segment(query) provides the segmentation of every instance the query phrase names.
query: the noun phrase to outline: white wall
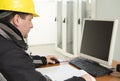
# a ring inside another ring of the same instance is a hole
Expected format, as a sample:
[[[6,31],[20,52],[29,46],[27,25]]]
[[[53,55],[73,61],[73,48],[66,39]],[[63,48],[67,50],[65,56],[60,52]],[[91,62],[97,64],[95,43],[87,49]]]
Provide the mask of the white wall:
[[[56,23],[54,21],[56,13],[55,1],[53,0],[34,0],[36,12],[41,16],[39,17],[34,18],[32,22],[33,22],[33,26],[34,26],[32,30],[31,28],[31,30],[28,37],[28,44],[31,45],[44,44],[55,43],[56,39]]]

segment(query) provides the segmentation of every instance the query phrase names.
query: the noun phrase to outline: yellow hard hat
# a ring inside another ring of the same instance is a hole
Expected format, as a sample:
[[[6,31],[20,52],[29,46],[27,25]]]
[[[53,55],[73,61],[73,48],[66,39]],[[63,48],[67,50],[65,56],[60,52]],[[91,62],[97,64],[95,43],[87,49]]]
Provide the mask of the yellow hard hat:
[[[29,13],[33,15],[35,17],[39,16],[39,15],[35,13],[34,5],[32,0],[1,0],[0,3],[0,10],[5,10],[18,12]]]

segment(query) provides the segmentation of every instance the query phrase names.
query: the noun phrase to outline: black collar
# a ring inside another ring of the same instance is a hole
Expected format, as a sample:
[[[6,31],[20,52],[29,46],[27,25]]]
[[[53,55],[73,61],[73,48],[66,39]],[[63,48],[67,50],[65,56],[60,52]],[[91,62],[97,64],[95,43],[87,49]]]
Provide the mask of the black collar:
[[[9,36],[12,41],[14,41],[14,43],[25,50],[27,50],[27,46],[28,47],[24,40],[24,39],[20,31],[10,23],[6,21],[1,21],[0,19],[0,27],[4,32],[5,30],[5,33]]]

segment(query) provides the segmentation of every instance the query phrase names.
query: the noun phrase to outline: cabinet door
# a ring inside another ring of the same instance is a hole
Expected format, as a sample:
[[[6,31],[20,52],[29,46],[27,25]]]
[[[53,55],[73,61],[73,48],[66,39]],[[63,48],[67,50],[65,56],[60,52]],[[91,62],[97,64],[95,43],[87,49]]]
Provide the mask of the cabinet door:
[[[79,8],[79,0],[59,0],[57,3],[57,48],[59,48],[58,50],[63,53],[67,56],[72,56],[78,53],[78,33],[79,27],[78,29],[79,25],[78,25],[79,23],[79,19],[81,18],[81,14],[79,18],[79,12],[81,9],[79,11],[80,6]]]
[[[80,0],[78,0],[78,36],[77,41],[78,39],[77,43],[78,45],[77,50],[78,54],[80,54],[80,50],[81,42],[82,35],[83,25],[83,19],[86,18],[87,18],[87,14],[86,10],[87,12],[86,6],[86,2],[87,0],[86,1]]]
[[[67,0],[62,0],[62,32],[63,44],[62,42],[63,47],[63,51],[66,52],[66,32],[67,20],[67,16],[66,18],[67,13],[66,15],[67,11],[66,12],[67,8]]]
[[[61,49],[63,48],[62,44],[63,46],[62,42],[63,43],[62,39],[63,41],[62,36],[62,31],[63,33],[62,28],[62,1],[57,1],[57,19],[56,17],[57,25],[57,47]]]
[[[66,52],[72,54],[73,54],[73,22],[74,24],[73,17],[73,1],[69,1],[71,0],[67,1],[66,2],[66,32],[65,30],[66,34]]]
[[[73,53],[77,50],[73,50],[78,48],[75,47],[78,45],[74,45],[77,41],[77,36],[76,37],[73,35],[77,35],[77,31],[76,32],[77,28],[76,30],[77,26],[77,1],[79,0],[61,0],[57,1],[57,50],[58,50],[68,56],[73,55],[75,54]],[[73,27],[76,26],[75,28]]]

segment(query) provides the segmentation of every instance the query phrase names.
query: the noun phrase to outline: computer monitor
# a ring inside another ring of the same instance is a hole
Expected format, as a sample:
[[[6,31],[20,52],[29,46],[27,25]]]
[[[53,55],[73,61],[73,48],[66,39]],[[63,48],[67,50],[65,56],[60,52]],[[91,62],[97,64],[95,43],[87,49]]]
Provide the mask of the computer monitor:
[[[92,60],[99,63],[104,65],[111,66],[113,57],[114,49],[115,45],[115,41],[116,37],[118,21],[116,20],[112,20],[96,19],[84,19],[84,21],[81,41],[80,48],[80,54],[78,54],[82,57],[87,58],[87,59]]]

